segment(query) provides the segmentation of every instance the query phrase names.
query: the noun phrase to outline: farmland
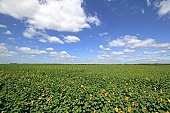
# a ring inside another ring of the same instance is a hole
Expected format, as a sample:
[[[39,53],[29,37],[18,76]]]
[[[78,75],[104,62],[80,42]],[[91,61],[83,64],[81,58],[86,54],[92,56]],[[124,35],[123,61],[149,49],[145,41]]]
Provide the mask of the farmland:
[[[35,64],[0,64],[0,111],[6,113],[21,112],[36,112],[40,113],[45,112],[68,113],[106,113],[119,113],[136,112],[145,113],[149,112],[158,113],[170,113],[170,65],[69,65]]]

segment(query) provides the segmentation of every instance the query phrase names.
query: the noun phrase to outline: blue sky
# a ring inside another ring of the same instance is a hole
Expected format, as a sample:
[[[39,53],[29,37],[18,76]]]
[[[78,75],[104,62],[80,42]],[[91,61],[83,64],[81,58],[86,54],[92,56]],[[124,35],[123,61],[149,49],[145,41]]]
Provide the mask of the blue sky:
[[[138,63],[170,63],[170,0],[29,0],[31,1],[23,0],[1,0],[0,3],[0,63],[73,63],[118,64],[131,63],[129,64]]]

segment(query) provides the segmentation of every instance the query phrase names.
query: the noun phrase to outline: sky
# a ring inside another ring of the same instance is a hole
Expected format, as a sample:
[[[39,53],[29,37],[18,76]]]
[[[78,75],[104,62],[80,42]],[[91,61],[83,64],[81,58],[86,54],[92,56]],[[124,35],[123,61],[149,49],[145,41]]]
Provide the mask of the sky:
[[[170,0],[0,0],[0,64],[9,63],[44,63],[79,64],[127,64],[150,63],[170,63]]]

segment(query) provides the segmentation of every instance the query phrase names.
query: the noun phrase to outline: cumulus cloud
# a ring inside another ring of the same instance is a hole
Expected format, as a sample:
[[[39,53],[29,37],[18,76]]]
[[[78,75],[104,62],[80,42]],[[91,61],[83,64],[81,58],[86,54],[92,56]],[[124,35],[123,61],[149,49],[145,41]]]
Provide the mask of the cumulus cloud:
[[[7,26],[2,24],[0,24],[0,27],[3,28],[7,28]]]
[[[28,47],[16,47],[17,50],[23,53],[35,55],[41,54],[45,54],[48,53],[44,50],[32,49]]]
[[[157,12],[160,17],[164,16],[165,15],[170,14],[170,0],[162,0],[164,1],[157,2],[153,5],[156,5],[154,6],[158,8],[158,12]]]
[[[148,47],[154,44],[155,44],[155,40],[150,38],[143,40],[139,40],[136,36],[126,35],[124,36],[123,36],[117,39],[110,42],[109,43],[110,46],[121,47],[121,46],[125,46],[131,48],[143,48]]]
[[[11,37],[9,38],[8,39],[14,43],[15,43],[15,38]]]
[[[55,36],[51,36],[47,38],[45,38],[49,41],[47,42],[54,43],[64,44],[64,42],[57,37]]]
[[[47,43],[47,40],[43,38],[39,38],[39,42],[46,43]]]
[[[151,56],[148,56],[144,57],[140,60],[144,62],[142,63],[148,63],[149,62],[153,63],[157,61],[156,59]]]
[[[0,43],[0,57],[9,57],[14,55],[17,54],[17,53],[13,51],[9,51],[8,48],[7,48],[5,43]]]
[[[132,58],[138,57],[134,55],[136,54],[131,54],[135,52],[135,50],[129,49],[125,49],[121,51],[112,51],[111,53],[109,52],[102,52],[102,54],[97,56],[98,59],[101,60],[105,60],[109,62],[107,63],[117,63],[115,62],[120,63],[121,63],[125,61],[135,60]]]
[[[110,46],[114,46],[118,47],[125,46],[125,42],[124,44],[123,40],[119,39],[115,39],[117,40],[114,40],[110,42],[109,43]]]
[[[148,47],[156,42],[155,41],[155,40],[150,38],[142,41],[141,39],[139,43],[134,43],[136,44],[128,45],[132,48],[143,48]]]
[[[154,38],[153,40],[152,38],[140,39],[136,36],[128,35],[124,35],[126,36],[120,36],[120,37],[109,42],[108,43],[110,47],[108,48],[114,47],[114,51],[110,52],[111,51],[103,51],[98,53],[101,53],[97,56],[98,60],[101,60],[102,62],[109,63],[169,63],[170,61],[170,60],[166,58],[169,56],[170,44],[170,43],[157,43]],[[104,46],[102,45],[99,46],[100,49],[104,49]],[[143,52],[143,54],[140,54],[139,56],[139,52]],[[153,51],[154,50],[156,51]]]
[[[36,27],[34,28],[44,29],[48,29],[60,31],[64,31],[77,32],[82,30],[85,28],[90,28],[90,24],[95,24],[97,27],[101,23],[97,16],[88,16],[86,15],[83,7],[82,6],[83,0],[47,0],[49,1],[43,0],[31,0],[27,1],[23,0],[1,0],[0,2],[0,6],[1,8],[0,13],[9,15],[17,19],[26,21],[29,25]]]
[[[64,42],[59,38],[55,36],[50,36],[46,34],[44,34],[40,39],[39,37],[39,41],[45,43],[49,42],[50,43],[55,43],[64,44]]]
[[[125,49],[121,51],[113,51],[112,50],[111,55],[124,55],[128,53],[134,53],[135,51],[136,50]]]
[[[152,46],[154,47],[161,48],[169,48],[170,47],[170,43],[161,43],[157,44],[153,44]]]
[[[5,31],[7,32],[3,32],[3,34],[7,34],[8,35],[12,34],[11,31],[7,30]]]
[[[151,5],[151,1],[149,0],[147,0],[147,6],[149,7]]]
[[[67,35],[69,36],[64,36],[64,41],[67,43],[73,43],[74,42],[75,43],[80,41],[80,39],[78,37],[74,36],[73,36]]]
[[[101,23],[99,19],[98,19],[96,15],[94,16],[90,16],[87,18],[87,22],[92,23],[93,23],[97,26],[99,26]]]
[[[110,54],[115,55],[123,55],[125,53],[121,51],[114,51]]]
[[[125,49],[122,51],[125,53],[131,53],[135,52],[135,50]]]
[[[102,50],[112,50],[110,48],[106,48],[102,45],[101,45],[98,47]]]
[[[69,43],[73,43],[74,42],[75,43],[80,41],[80,39],[78,37],[69,35],[68,36],[64,36],[64,41],[63,41],[59,38],[55,36],[51,36],[47,35],[45,31],[39,30],[40,31],[37,30],[33,27],[28,27],[23,33],[24,36],[31,39],[32,38],[34,38],[32,37],[36,35],[42,38],[38,38],[40,42],[47,43],[47,42],[51,43],[55,43],[64,44],[64,42]]]
[[[27,38],[31,38],[29,39],[33,38],[34,35],[38,34],[36,30],[34,29],[36,28],[31,27],[27,28],[23,33],[23,36]]]
[[[96,57],[100,60],[105,60],[110,59],[110,55],[104,54],[100,55],[99,55]]]
[[[72,56],[65,51],[58,52],[54,51],[55,52],[50,52],[50,56],[52,56],[55,60],[64,59],[68,59],[77,58],[79,57],[73,56]]]
[[[126,52],[122,51],[114,51],[110,53],[102,53],[102,54],[97,56],[97,57],[99,61],[99,62],[108,63],[112,63],[110,64],[117,63],[115,64],[119,63],[121,64],[128,63],[132,64],[135,63],[133,64],[144,63],[169,63],[170,61],[168,58],[167,60],[168,51],[163,50],[159,50],[161,51],[149,52],[145,51],[144,54],[145,55],[139,55],[134,53],[128,54]]]
[[[51,48],[46,48],[47,51],[53,51],[54,49],[50,47]]]
[[[145,12],[145,10],[143,9],[141,11],[143,15]]]
[[[93,49],[89,49],[89,52],[94,52],[94,50]]]
[[[162,50],[158,51],[150,52],[144,51],[144,54],[150,54],[148,55],[157,54],[164,54],[168,52],[164,50]]]
[[[158,43],[154,40],[156,39],[149,38],[142,40],[138,39],[138,38],[137,36],[125,35],[126,36],[122,36],[116,39],[111,41],[110,43],[109,41],[109,46],[114,47],[121,47],[125,46],[124,47],[133,49],[138,48],[146,48],[150,47],[161,48],[170,48],[170,43]]]
[[[106,32],[102,32],[104,33],[100,33],[99,36],[104,36],[109,34]]]

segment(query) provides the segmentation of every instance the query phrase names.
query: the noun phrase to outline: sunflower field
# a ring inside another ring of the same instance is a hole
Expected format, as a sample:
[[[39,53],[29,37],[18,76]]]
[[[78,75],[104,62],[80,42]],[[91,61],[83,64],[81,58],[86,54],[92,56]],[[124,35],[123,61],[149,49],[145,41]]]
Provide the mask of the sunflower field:
[[[47,64],[0,64],[0,113],[32,113],[34,112],[39,113],[170,113],[170,65],[98,65],[81,65]]]

